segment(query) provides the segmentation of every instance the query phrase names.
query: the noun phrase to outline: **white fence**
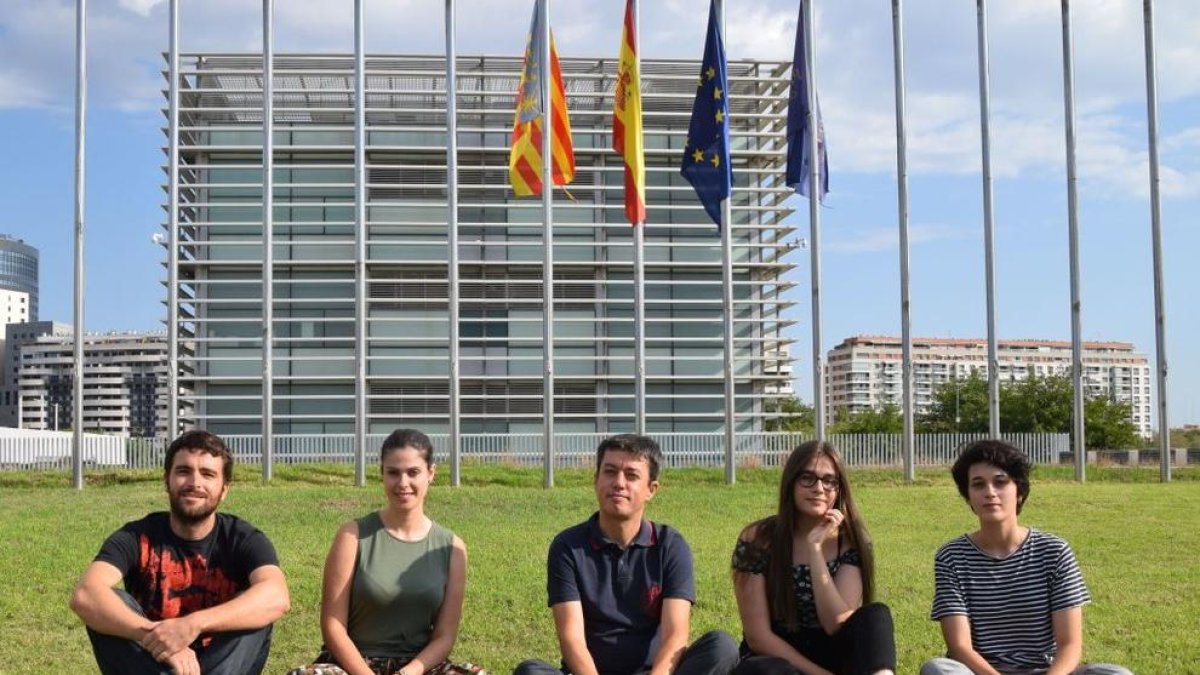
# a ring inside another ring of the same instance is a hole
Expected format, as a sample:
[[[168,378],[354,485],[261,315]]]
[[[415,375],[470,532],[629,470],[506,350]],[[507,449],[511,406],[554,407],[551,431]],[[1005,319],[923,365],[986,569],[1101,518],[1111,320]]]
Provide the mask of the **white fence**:
[[[0,468],[70,468],[73,449],[73,433],[61,432],[22,430],[6,430],[0,436]],[[82,450],[83,464],[93,467],[118,467],[129,465],[127,449],[129,439],[125,437],[85,434]]]
[[[0,437],[0,468],[69,468],[73,441],[70,433],[15,431]],[[506,464],[532,467],[541,466],[544,460],[542,434],[462,434],[460,455],[464,464]],[[88,435],[84,437],[83,459],[85,466],[141,468],[161,467],[167,443],[162,439]],[[354,461],[354,437],[350,434],[334,435],[276,435],[273,455],[277,464],[349,463]],[[660,443],[669,467],[719,467],[725,464],[723,433],[664,433],[651,435]],[[903,465],[903,436],[896,434],[831,435],[830,439],[851,466],[896,467]],[[809,438],[803,435],[782,433],[749,433],[736,436],[735,462],[740,467],[779,466],[792,449]],[[982,434],[919,434],[915,436],[914,459],[917,466],[938,466],[952,463],[961,444],[987,437]],[[1068,434],[1007,434],[1002,438],[1024,450],[1035,464],[1055,464],[1070,450]],[[608,434],[558,434],[555,446],[555,465],[562,468],[591,466],[596,446]],[[262,438],[257,435],[232,435],[223,437],[239,463],[259,464]],[[445,465],[449,440],[446,434],[432,434],[436,459]],[[385,434],[367,436],[367,463],[373,463]]]

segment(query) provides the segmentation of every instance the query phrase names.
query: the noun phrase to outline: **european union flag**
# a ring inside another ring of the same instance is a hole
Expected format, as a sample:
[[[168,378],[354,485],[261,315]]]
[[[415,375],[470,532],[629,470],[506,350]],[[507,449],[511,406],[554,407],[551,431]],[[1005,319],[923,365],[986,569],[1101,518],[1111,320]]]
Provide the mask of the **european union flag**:
[[[787,139],[788,149],[786,171],[786,184],[802,196],[809,196],[810,190],[812,163],[812,145],[809,133],[809,118],[810,114],[804,33],[804,13],[802,2],[798,19],[787,121]],[[829,176],[825,134],[818,104],[816,109],[817,123],[818,147],[820,162],[820,201],[824,200],[829,188]]]
[[[729,130],[727,92],[726,62],[714,0],[710,5],[710,10],[706,43],[681,169],[683,176],[691,183],[708,214],[720,228],[722,224],[721,201],[730,197],[732,188],[732,173],[729,161]]]

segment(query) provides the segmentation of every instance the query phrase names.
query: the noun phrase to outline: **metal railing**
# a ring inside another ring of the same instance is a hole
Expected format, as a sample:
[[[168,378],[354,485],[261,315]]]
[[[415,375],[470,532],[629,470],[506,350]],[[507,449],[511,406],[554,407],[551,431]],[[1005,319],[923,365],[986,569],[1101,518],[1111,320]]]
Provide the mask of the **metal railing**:
[[[71,433],[24,431],[0,436],[0,469],[59,469],[71,466]],[[542,433],[527,433],[523,434],[461,434],[461,458],[464,464],[501,464],[526,467],[541,466],[544,457]],[[95,468],[156,468],[162,465],[168,440],[160,438],[137,438],[88,434],[84,437],[83,464]],[[354,463],[354,434],[276,435],[273,450],[275,461],[281,464]],[[670,433],[652,434],[662,448],[668,467],[723,467],[725,459],[723,432],[711,433]],[[830,442],[840,450],[848,465],[856,467],[899,467],[904,464],[901,434],[848,434],[829,436]],[[793,448],[810,439],[807,435],[790,433],[748,433],[735,435],[734,458],[739,467],[779,467]],[[987,437],[983,434],[919,434],[915,436],[914,459],[917,466],[941,466],[951,464],[962,444]],[[591,467],[596,446],[609,434],[591,433],[560,433],[555,436],[555,466],[565,468]],[[1070,451],[1069,434],[1003,434],[1004,439],[1024,450],[1035,464],[1058,464]],[[239,463],[258,464],[262,456],[262,435],[226,435],[222,437]],[[384,433],[366,435],[366,459],[370,465],[385,437]],[[448,434],[431,434],[437,459],[445,463]]]

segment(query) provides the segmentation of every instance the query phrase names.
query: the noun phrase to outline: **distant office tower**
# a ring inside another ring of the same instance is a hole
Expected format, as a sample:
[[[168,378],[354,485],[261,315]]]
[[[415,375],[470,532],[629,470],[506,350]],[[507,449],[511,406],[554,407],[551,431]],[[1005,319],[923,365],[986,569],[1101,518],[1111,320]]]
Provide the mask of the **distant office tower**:
[[[353,58],[338,55],[276,55],[274,62],[274,267],[272,396],[276,434],[348,434],[355,428],[356,231]],[[263,395],[262,57],[258,55],[184,54],[181,67],[179,324],[180,376],[195,415],[183,421],[224,433],[260,433]],[[373,56],[367,59],[366,421],[372,434],[404,425],[441,433],[448,429],[449,323],[445,61],[437,57]],[[542,306],[544,290],[541,199],[515,198],[509,185],[508,158],[521,59],[475,56],[458,59],[458,215],[462,432],[470,433],[540,432],[543,412]],[[574,183],[554,193],[555,420],[558,433],[630,431],[634,418],[632,230],[623,213],[623,159],[610,149],[615,59],[562,59],[578,166]],[[722,271],[719,233],[679,173],[699,69],[698,62],[642,61],[647,157],[646,295],[647,425],[651,432],[713,432],[723,427]],[[784,133],[790,63],[737,61],[729,66],[734,176],[733,220],[737,425],[742,430],[761,429],[762,403],[786,384],[786,297],[791,208],[783,181]]]
[[[27,294],[28,309],[24,314],[24,321],[38,321],[38,265],[39,257],[38,250],[18,239],[0,233],[0,290],[16,291]]]
[[[0,426],[9,427],[17,427],[17,390],[15,382],[16,369],[12,349],[13,339],[7,333],[7,327],[11,324],[26,324],[29,320],[30,305],[28,292],[0,289],[0,356],[2,367],[0,374]]]
[[[166,368],[166,341],[164,333],[130,333],[84,334],[84,390],[83,427],[86,432],[140,436],[162,436],[166,434],[165,404]],[[22,428],[50,430],[70,428],[73,422],[73,332],[70,326],[51,322],[10,326],[8,331],[14,337]]]
[[[898,405],[902,403],[902,346],[900,337],[856,336],[844,340],[829,352],[825,380],[825,392],[828,403],[827,420],[832,422],[838,410],[855,413],[892,403]],[[1131,419],[1140,435],[1150,435],[1151,377],[1146,355],[1135,352],[1133,344],[1121,342],[1083,342],[1084,386],[1088,396],[1102,395],[1131,405]],[[918,415],[928,411],[934,390],[957,377],[966,378],[974,371],[987,378],[987,341],[982,339],[936,338],[913,338],[913,365],[914,410]],[[1071,366],[1071,343],[1067,341],[1035,340],[1000,340],[998,354],[1000,382],[1022,380],[1032,375],[1042,376],[1070,374]]]
[[[10,360],[8,342],[4,327],[11,323],[23,323],[37,320],[38,304],[38,250],[22,241],[0,233],[0,352],[4,367],[0,375],[0,426],[16,426],[17,422],[15,382],[13,378],[14,372],[8,364]]]

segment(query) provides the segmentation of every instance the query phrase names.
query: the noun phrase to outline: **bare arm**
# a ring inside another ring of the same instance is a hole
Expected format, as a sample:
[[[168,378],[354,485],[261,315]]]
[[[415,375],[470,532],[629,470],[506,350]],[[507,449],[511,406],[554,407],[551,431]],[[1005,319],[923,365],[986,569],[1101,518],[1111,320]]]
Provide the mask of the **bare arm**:
[[[971,640],[969,618],[965,615],[951,615],[940,618],[940,624],[949,657],[965,665],[976,675],[1001,675],[974,648]]]
[[[571,675],[598,675],[594,660],[587,648],[585,635],[582,605],[580,601],[569,601],[552,605],[552,611],[563,661]]]
[[[335,536],[326,559],[323,575],[320,625],[325,646],[348,675],[374,675],[372,671],[348,635],[348,621],[351,589],[357,553],[358,527],[354,520],[341,525]]]
[[[154,622],[130,609],[114,591],[114,586],[121,581],[123,575],[119,569],[108,562],[94,561],[87,568],[75,587],[70,602],[70,607],[88,627],[99,633],[139,641],[155,626]]]
[[[662,605],[660,623],[658,632],[659,642],[658,650],[653,659],[650,675],[668,675],[673,672],[681,656],[687,648],[690,626],[690,613],[692,604],[689,600],[678,598],[664,598]]]
[[[456,640],[462,614],[465,594],[467,555],[465,544],[456,536],[453,541],[448,578],[442,603],[439,608],[430,642],[400,671],[398,675],[421,675],[431,667],[443,662],[448,658]]]
[[[1075,607],[1054,612],[1051,614],[1053,635],[1056,646],[1056,655],[1051,666],[1047,671],[1047,675],[1065,675],[1073,672],[1080,664],[1082,653],[1082,607]]]
[[[774,633],[771,628],[765,576],[758,574],[743,573],[735,571],[733,576],[734,592],[743,629],[743,634],[748,646],[755,654],[778,657],[787,661],[803,673],[825,675],[825,671],[807,658],[779,636]]]
[[[290,599],[286,581],[282,571],[277,565],[262,565],[250,573],[248,589],[226,602],[173,619],[166,619],[157,623],[141,640],[141,645],[159,660],[190,646],[202,633],[213,633],[246,630],[256,630],[271,624],[283,615],[290,607]]]
[[[860,568],[852,565],[842,565],[835,577],[830,575],[825,560],[824,547],[827,543],[836,546],[838,532],[843,517],[840,511],[830,508],[822,522],[809,533],[804,554],[809,566],[813,588],[815,609],[822,628],[828,636],[834,634],[862,603],[862,581]]]

